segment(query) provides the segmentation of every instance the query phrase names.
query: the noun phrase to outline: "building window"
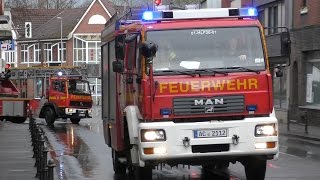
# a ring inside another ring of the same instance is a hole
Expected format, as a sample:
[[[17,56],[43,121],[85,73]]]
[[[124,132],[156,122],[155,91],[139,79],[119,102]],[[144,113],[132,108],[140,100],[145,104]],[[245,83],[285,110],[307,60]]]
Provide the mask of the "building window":
[[[307,63],[306,90],[306,102],[310,104],[320,105],[320,61],[318,60],[312,60],[314,61],[310,61]]]
[[[268,26],[271,27],[278,27],[278,20],[279,16],[278,15],[278,5],[270,7],[268,9]],[[268,30],[268,34],[273,34],[278,32],[277,29],[278,28],[271,28]]]
[[[27,58],[28,54],[28,49],[26,44],[22,44],[21,47],[21,62],[24,63],[28,61],[28,56]]]
[[[51,61],[52,57],[51,55],[52,55],[51,47],[51,43],[48,43],[44,44],[44,62],[48,62]]]
[[[265,26],[265,11],[263,10],[259,10],[258,19],[262,25],[263,26]]]
[[[27,61],[28,63],[33,62],[34,62],[34,44],[29,46],[28,47],[28,56]]]
[[[75,37],[74,40],[74,60],[73,64],[76,66],[79,66],[83,64],[99,64],[101,60],[101,43],[97,41],[87,41],[77,37]]]
[[[17,65],[15,53],[17,51],[6,51],[4,52],[5,54],[5,59],[6,63],[10,64],[12,68],[13,67],[16,67]]]
[[[45,44],[45,47],[44,51],[45,61],[49,62],[53,62],[55,63],[59,62],[61,63],[61,54],[62,56],[61,47],[61,43],[59,42],[60,43],[50,44]],[[63,43],[63,60],[62,62],[65,62],[66,52],[66,43]]]
[[[300,14],[302,15],[308,13],[307,0],[303,0],[302,3],[300,10]]]
[[[59,46],[57,42],[55,45],[54,43],[51,47],[51,57],[53,58],[49,59],[49,62],[59,62],[58,55],[59,51],[58,53],[58,46]]]
[[[307,5],[307,0],[303,0],[302,3],[302,7],[306,7]]]
[[[66,43],[62,43],[62,47],[61,48],[61,43],[59,43],[59,53],[58,51],[59,55],[59,62],[65,62],[66,58],[65,60],[66,54]],[[61,50],[62,48],[62,52]]]
[[[74,61],[73,64],[76,66],[81,66],[79,65],[85,64],[87,63],[86,58],[86,41],[83,40],[79,38],[74,38],[74,59],[73,57]]]
[[[35,47],[34,52],[35,50],[34,55],[35,53],[34,57],[34,61],[37,62],[41,62],[39,61],[40,57],[40,51],[39,44],[35,44]]]

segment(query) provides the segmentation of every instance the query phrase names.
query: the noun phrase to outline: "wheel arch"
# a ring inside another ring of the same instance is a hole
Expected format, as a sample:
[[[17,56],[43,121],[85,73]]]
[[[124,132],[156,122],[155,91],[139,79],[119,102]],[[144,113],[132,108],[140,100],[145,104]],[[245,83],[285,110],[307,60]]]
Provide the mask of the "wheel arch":
[[[47,107],[48,107],[52,108],[55,113],[58,117],[58,114],[59,116],[58,111],[59,113],[57,105],[54,103],[53,103],[47,102],[49,103],[45,103],[41,109],[39,116],[39,118],[44,118],[45,114],[45,111]]]

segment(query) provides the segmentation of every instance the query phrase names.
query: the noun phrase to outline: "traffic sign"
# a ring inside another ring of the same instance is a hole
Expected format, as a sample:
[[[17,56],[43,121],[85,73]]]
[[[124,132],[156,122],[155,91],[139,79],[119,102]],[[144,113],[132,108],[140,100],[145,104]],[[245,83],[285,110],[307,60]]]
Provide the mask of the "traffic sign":
[[[6,51],[13,50],[15,49],[14,44],[14,40],[5,40],[7,41],[2,41],[0,42],[1,46],[0,46],[2,51]]]

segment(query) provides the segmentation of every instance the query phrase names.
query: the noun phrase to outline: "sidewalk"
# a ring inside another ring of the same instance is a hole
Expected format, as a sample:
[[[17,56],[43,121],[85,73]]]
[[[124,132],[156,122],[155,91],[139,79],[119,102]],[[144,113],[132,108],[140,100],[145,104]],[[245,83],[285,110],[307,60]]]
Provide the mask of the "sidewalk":
[[[6,179],[15,180],[21,180],[19,179],[28,180],[36,180],[35,176],[36,174],[36,169],[34,166],[35,160],[32,158],[33,154],[30,133],[28,124],[24,123],[25,124],[14,124],[10,122],[0,122],[0,180],[8,180]]]
[[[286,136],[290,136],[304,139],[309,140],[316,141],[320,141],[320,127],[316,126],[308,126],[308,133],[305,132],[305,127],[306,126],[293,123],[290,123],[289,126],[289,132],[288,129],[288,124],[279,122],[279,132],[280,136],[282,135]]]

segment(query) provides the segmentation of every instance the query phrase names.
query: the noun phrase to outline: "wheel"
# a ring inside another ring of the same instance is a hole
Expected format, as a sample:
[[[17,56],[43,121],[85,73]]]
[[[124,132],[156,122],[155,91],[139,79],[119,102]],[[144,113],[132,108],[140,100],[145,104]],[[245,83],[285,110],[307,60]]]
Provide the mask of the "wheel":
[[[56,119],[56,114],[52,108],[48,107],[47,107],[45,111],[45,120],[47,124],[48,125],[52,125]]]
[[[216,169],[223,170],[224,170],[228,169],[229,165],[229,162],[220,162],[216,164]]]
[[[80,118],[70,118],[70,120],[72,123],[73,124],[79,124],[80,120]]]
[[[263,180],[265,179],[266,167],[267,160],[263,159],[256,158],[252,158],[245,161],[244,164],[245,172],[247,180]]]
[[[26,120],[26,118],[24,117],[14,117],[10,118],[10,120],[11,122],[20,124],[25,122]]]
[[[152,169],[154,169],[150,166],[147,166],[143,167],[133,166],[135,167],[131,167],[131,172],[134,177],[135,180],[152,180]]]
[[[120,157],[119,154],[119,152],[118,152],[113,149],[112,150],[112,154],[113,164],[113,168],[116,175],[122,175],[126,174],[126,165],[119,162],[118,158]]]

